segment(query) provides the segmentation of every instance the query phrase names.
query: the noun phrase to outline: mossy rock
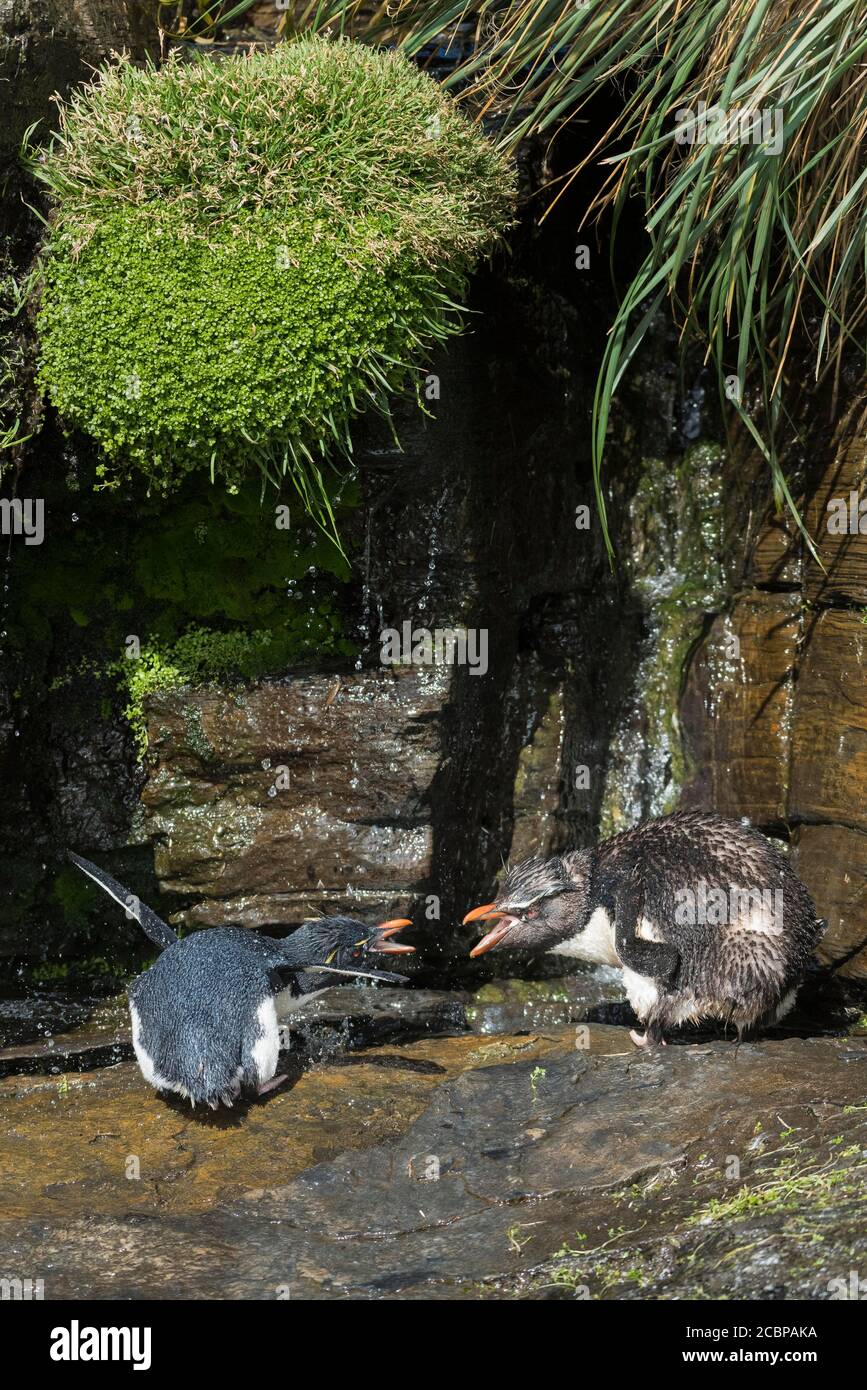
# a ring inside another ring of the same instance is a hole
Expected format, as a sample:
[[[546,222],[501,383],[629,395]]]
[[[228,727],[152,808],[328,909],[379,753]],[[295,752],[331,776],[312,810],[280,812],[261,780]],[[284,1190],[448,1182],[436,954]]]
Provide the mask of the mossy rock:
[[[514,175],[496,148],[431,80],[401,56],[342,41],[307,38],[220,63],[172,61],[157,71],[119,60],[63,110],[60,133],[36,169],[55,194],[40,314],[41,383],[65,421],[90,433],[104,450],[103,481],[112,482],[137,469],[163,492],[192,470],[206,469],[235,488],[252,469],[275,481],[290,475],[305,505],[326,529],[334,525],[321,465],[334,448],[351,451],[350,421],[368,405],[387,412],[389,397],[415,379],[429,349],[458,328],[467,272],[507,222],[514,199]]]

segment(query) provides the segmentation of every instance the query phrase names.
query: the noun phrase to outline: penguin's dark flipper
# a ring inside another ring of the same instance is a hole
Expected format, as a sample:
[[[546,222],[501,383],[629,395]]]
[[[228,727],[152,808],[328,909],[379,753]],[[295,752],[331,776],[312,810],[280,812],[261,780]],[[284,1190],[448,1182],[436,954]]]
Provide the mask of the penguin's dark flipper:
[[[68,858],[86,875],[97,884],[126,911],[127,915],[136,920],[150,940],[162,950],[175,943],[178,939],[174,931],[153,911],[125,888],[109,874],[91,862],[68,851]]]
[[[618,893],[614,902],[615,950],[623,965],[645,977],[669,981],[675,976],[680,964],[680,954],[674,946],[668,943],[645,940],[637,935],[643,904],[643,897],[636,884],[627,881]]]

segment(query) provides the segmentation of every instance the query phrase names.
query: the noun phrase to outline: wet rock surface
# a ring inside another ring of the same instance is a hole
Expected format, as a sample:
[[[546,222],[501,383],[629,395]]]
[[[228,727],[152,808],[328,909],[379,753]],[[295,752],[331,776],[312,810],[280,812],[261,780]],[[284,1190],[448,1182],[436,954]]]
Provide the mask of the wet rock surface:
[[[256,1102],[213,1113],[157,1098],[129,1061],[83,1075],[7,1077],[0,1082],[0,1165],[7,1176],[0,1198],[0,1237],[7,1274],[45,1279],[45,1298],[633,1298],[827,1298],[867,1254],[864,1220],[866,1038],[771,1038],[737,1048],[729,1042],[686,1043],[648,1054],[635,1051],[624,1028],[592,1024],[483,1035],[435,1036],[317,1057],[291,1051],[284,1088]]]
[[[430,875],[432,838],[429,792],[441,758],[441,710],[452,672],[442,668],[374,671],[340,676],[317,675],[262,684],[233,694],[211,688],[155,698],[149,705],[150,775],[142,794],[159,877],[173,890],[199,898],[181,917],[188,924],[215,925],[238,920],[249,926],[296,923],[317,911],[388,912],[402,906]]]
[[[736,601],[731,612],[716,616],[690,669],[681,709],[694,774],[684,793],[683,806],[710,808],[735,819],[745,814],[759,826],[775,825],[785,819],[790,769],[790,746],[796,653],[802,636],[800,596],[756,591]]]
[[[4,83],[4,118],[0,132],[0,164],[15,167],[23,134],[32,121],[53,116],[52,99],[55,92],[65,94],[72,86],[90,79],[91,67],[115,51],[126,49],[138,57],[156,53],[155,33],[144,8],[133,0],[77,0],[71,7],[62,0],[0,0],[0,78]]]
[[[618,972],[602,967],[579,974],[532,981],[509,979],[487,984],[473,992],[357,985],[327,988],[314,994],[288,1018],[283,1030],[284,1047],[293,1054],[293,1064],[306,1065],[310,1057],[335,1056],[346,1051],[389,1041],[404,1041],[436,1034],[525,1032],[588,1020],[599,1022],[632,1021]],[[0,999],[0,1076],[38,1073],[58,1075],[67,1071],[90,1071],[133,1056],[126,994],[103,1000],[37,993],[27,998]]]
[[[867,466],[863,394],[858,387],[828,425],[824,406],[810,411],[803,430],[811,441],[799,505],[819,560],[811,555],[791,516],[764,516],[752,537],[753,508],[742,544],[746,561],[741,575],[733,574],[729,601],[713,615],[687,666],[679,710],[690,771],[681,804],[749,818],[762,829],[790,840],[793,865],[830,925],[819,950],[825,961],[846,958],[840,973],[863,983],[867,975],[867,913],[864,794],[867,771],[867,728],[863,684],[867,632],[861,611],[867,592],[867,527],[859,510]]]
[[[623,988],[620,973],[605,966],[594,970],[569,976],[539,980],[506,979],[493,981],[476,990],[468,999],[465,1014],[468,1024],[474,1031],[487,1034],[509,1033],[548,1027],[559,1028],[564,1024],[591,1021],[606,1023],[624,1022],[632,1017],[623,999]]]

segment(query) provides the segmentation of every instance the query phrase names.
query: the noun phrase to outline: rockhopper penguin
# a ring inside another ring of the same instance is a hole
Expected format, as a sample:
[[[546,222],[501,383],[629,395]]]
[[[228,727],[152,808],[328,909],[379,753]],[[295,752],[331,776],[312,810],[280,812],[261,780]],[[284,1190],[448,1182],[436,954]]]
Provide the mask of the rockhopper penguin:
[[[806,890],[781,853],[750,825],[702,812],[684,812],[653,820],[589,848],[550,858],[530,858],[508,869],[496,901],[469,912],[463,922],[496,921],[470,954],[475,957],[498,946],[559,954],[622,967],[629,1003],[647,1030],[644,1035],[631,1034],[637,1045],[664,1042],[663,1031],[706,1018],[735,1024],[739,1034],[780,1018],[792,1007],[803,972],[825,927]]]
[[[414,950],[389,939],[410,921],[398,918],[372,929],[347,916],[312,920],[284,939],[270,939],[245,928],[215,928],[198,931],[181,940],[156,914],[99,867],[71,853],[69,858],[133,917],[162,952],[154,964],[132,982],[128,989],[134,1049],[144,1078],[158,1090],[174,1091],[194,1103],[230,1105],[246,1089],[264,1093],[286,1078],[275,1076],[280,1045],[280,1022],[309,994],[324,986],[325,980],[357,976],[400,983],[406,977],[368,967],[368,954],[404,954]]]

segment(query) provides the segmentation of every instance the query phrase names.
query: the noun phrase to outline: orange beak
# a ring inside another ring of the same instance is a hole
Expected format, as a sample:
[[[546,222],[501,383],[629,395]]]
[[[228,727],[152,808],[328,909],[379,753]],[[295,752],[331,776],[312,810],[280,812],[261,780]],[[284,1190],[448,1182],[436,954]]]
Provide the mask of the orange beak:
[[[517,919],[511,915],[499,912],[491,915],[496,915],[504,919],[491,929],[477,944],[470,952],[470,957],[474,958],[490,950],[501,942],[507,936]]]
[[[376,927],[377,937],[372,948],[379,953],[388,954],[405,954],[414,953],[415,948],[411,946],[402,944],[388,940],[391,936],[406,927],[412,925],[411,919],[390,919]]]
[[[505,919],[492,928],[477,944],[470,952],[470,957],[474,958],[490,950],[503,940],[515,922],[514,916],[497,908],[495,903],[490,903],[478,907],[469,912],[463,919],[464,926],[476,921],[485,921],[497,918]]]
[[[462,924],[467,925],[474,921],[487,919],[492,917],[506,915],[496,909],[496,903],[490,903],[478,907],[467,913],[463,920]]]
[[[376,928],[377,932],[383,936],[388,937],[408,926],[412,925],[411,919],[391,919],[380,924]]]

